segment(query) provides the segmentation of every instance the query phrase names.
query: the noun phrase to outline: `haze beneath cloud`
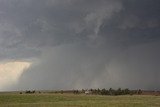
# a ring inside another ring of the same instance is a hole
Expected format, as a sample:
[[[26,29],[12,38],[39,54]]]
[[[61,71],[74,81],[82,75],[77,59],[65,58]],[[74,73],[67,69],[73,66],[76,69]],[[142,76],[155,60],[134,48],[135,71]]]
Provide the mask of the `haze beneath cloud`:
[[[94,88],[126,88],[135,89],[139,88],[146,89],[160,89],[160,41],[160,0],[135,0],[131,1],[127,0],[0,0],[0,62],[2,62],[0,70],[0,90],[8,90],[47,89],[71,89]],[[16,69],[18,68],[21,61],[21,68]],[[13,70],[10,66],[14,68]]]

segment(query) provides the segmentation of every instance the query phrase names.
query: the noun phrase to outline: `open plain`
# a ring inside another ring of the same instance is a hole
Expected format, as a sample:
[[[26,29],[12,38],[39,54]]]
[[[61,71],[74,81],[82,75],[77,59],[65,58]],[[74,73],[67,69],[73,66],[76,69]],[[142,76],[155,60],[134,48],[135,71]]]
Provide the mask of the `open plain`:
[[[10,93],[1,93],[0,96],[0,107],[160,107],[160,96],[148,95],[133,95],[111,96],[94,95],[90,95],[78,94],[79,95],[71,94],[52,94],[54,93],[28,94]]]

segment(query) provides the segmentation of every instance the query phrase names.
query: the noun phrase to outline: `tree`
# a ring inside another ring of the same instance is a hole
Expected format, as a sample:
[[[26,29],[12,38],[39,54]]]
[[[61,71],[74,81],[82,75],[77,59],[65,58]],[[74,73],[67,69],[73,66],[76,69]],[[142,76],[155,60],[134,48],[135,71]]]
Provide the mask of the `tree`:
[[[137,93],[140,94],[142,94],[142,90],[140,88]]]
[[[115,95],[115,90],[111,88],[109,90],[109,95]]]
[[[109,95],[109,91],[104,88],[104,89],[101,90],[101,95]]]
[[[115,91],[115,95],[122,95],[122,91],[121,88],[118,88],[116,92]]]
[[[60,93],[63,94],[63,90],[62,89]]]

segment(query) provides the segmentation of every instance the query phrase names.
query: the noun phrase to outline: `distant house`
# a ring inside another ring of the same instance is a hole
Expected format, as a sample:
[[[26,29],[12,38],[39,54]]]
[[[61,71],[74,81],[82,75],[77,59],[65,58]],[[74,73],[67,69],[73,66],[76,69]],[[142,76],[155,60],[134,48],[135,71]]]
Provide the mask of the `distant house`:
[[[91,94],[91,91],[87,90],[85,90],[85,93],[86,95]]]

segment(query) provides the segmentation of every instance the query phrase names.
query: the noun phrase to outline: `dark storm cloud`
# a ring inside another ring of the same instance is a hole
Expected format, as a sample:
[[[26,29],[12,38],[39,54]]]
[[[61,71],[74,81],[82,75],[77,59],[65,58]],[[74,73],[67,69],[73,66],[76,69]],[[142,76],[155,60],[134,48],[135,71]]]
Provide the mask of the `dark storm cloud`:
[[[160,17],[159,10],[160,12],[159,0],[152,1],[150,0],[142,0],[140,1],[136,0],[132,1],[122,0],[58,0],[0,0],[0,57],[2,60],[9,59],[14,59],[19,60],[36,58],[38,62],[33,62],[33,66],[26,72],[22,76],[20,80],[21,82],[14,89],[36,88],[38,89],[83,88],[114,87],[121,87],[142,88],[147,89],[160,88],[156,85],[159,81],[159,68],[158,64],[160,60],[159,52],[160,40]]]
[[[23,1],[16,1],[12,2],[6,1],[1,1],[2,9],[3,16],[2,21],[7,20],[6,23],[10,23],[11,24],[22,32],[22,36],[21,40],[25,39],[24,40],[25,42],[30,43],[34,45],[48,45],[52,44],[54,45],[60,43],[67,42],[71,42],[77,39],[79,40],[79,39],[84,38],[79,36],[84,36],[85,39],[88,33],[93,35],[94,33],[92,32],[99,33],[95,30],[98,30],[100,25],[101,25],[103,20],[106,18],[110,18],[113,12],[119,11],[122,5],[116,2],[115,3],[110,1],[106,2],[104,1],[100,1],[100,3],[91,3],[89,2],[88,1],[87,5],[85,1],[74,1],[72,5],[72,1],[65,2],[59,1],[49,0],[47,1],[43,1],[38,3],[36,2],[31,1],[27,1],[28,5]],[[81,32],[84,35],[80,35]],[[88,5],[90,3],[89,7]],[[68,7],[71,6],[70,8]],[[7,21],[9,20],[10,22]]]

